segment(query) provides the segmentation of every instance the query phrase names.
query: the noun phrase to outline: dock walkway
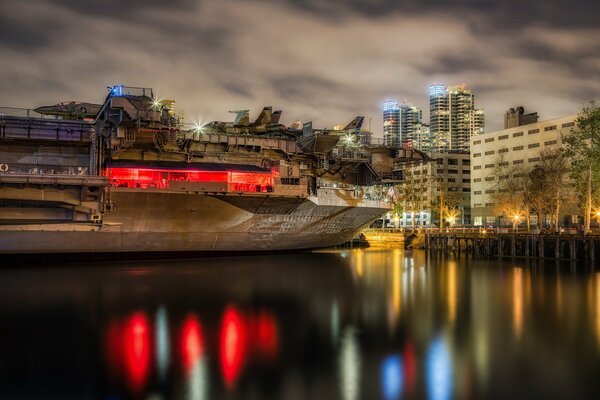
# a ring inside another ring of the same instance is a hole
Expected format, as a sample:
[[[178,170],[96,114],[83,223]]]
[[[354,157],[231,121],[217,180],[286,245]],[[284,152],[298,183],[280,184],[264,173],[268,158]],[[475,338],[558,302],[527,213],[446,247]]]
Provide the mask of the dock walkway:
[[[590,261],[593,265],[599,256],[598,252],[600,247],[600,234],[596,233],[585,235],[572,231],[557,233],[543,233],[505,229],[454,228],[456,229],[424,229],[425,241],[425,250],[434,253],[440,253],[471,254],[475,256],[505,258],[503,257],[518,258],[559,260],[582,261]]]

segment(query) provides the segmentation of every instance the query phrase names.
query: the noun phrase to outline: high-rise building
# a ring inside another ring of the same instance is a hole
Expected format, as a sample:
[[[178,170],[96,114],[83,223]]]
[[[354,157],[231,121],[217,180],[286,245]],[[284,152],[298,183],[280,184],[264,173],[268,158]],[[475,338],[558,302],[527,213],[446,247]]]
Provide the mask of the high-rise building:
[[[400,109],[398,101],[385,101],[383,104],[383,124],[384,144],[391,146],[398,146],[400,143]]]
[[[434,146],[437,151],[469,151],[470,138],[475,135],[483,133],[485,121],[483,110],[475,109],[475,96],[471,90],[466,89],[464,85],[456,86],[448,86],[436,83],[430,86],[429,90],[430,108],[430,129],[434,139]]]
[[[398,146],[408,143],[411,135],[421,123],[422,115],[422,110],[414,105],[405,102],[401,104],[396,101],[386,101],[383,105],[383,119],[384,141],[385,145]]]
[[[434,151],[434,141],[430,129],[429,125],[420,123],[414,126],[414,130],[408,135],[408,142],[412,148],[421,151],[428,153]]]

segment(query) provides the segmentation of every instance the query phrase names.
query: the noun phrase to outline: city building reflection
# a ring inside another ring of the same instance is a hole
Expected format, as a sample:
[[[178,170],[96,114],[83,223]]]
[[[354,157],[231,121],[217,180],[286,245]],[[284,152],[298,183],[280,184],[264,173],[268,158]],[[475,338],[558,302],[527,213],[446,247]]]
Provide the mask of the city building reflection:
[[[449,351],[446,342],[442,337],[437,337],[430,345],[427,353],[426,366],[427,392],[429,400],[446,400],[451,398],[452,394],[452,384],[453,380],[452,371],[452,363]]]
[[[361,384],[361,370],[360,349],[357,337],[357,331],[352,327],[348,327],[343,331],[340,343],[340,351],[339,360],[341,397],[345,400],[354,400],[359,398],[359,391]]]
[[[156,313],[155,334],[155,349],[157,369],[158,376],[161,381],[165,383],[167,376],[170,365],[170,338],[167,312],[164,306],[161,306]]]
[[[399,399],[402,393],[403,385],[403,367],[402,360],[400,355],[389,355],[383,359],[381,370],[381,383],[384,400],[395,400]]]
[[[7,328],[0,341],[0,354],[11,368],[0,373],[0,398],[80,398],[209,399],[232,398],[422,399],[441,400],[455,398],[594,398],[599,384],[593,379],[600,354],[600,273],[556,268],[552,265],[529,267],[518,261],[486,261],[431,255],[416,251],[363,249],[279,256],[229,257],[188,261],[171,261],[163,267],[133,264],[113,268],[108,266],[66,269],[58,273],[47,268],[25,276],[27,281],[40,280],[24,298],[18,284],[26,280],[20,271],[3,278],[0,307]],[[28,379],[49,393],[8,393],[10,386]],[[33,379],[53,370],[56,383]],[[39,331],[47,332],[52,341],[37,338]]]

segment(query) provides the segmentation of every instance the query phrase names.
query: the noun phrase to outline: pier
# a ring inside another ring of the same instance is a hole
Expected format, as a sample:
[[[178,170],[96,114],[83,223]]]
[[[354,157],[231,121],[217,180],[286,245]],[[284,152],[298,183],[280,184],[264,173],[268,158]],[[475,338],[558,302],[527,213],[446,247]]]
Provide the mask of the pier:
[[[571,232],[551,233],[521,232],[510,229],[428,229],[423,231],[425,236],[425,248],[429,253],[462,254],[469,254],[479,257],[515,258],[561,260],[587,262],[593,265],[600,256],[599,252],[600,244],[600,234],[583,235],[579,233]]]

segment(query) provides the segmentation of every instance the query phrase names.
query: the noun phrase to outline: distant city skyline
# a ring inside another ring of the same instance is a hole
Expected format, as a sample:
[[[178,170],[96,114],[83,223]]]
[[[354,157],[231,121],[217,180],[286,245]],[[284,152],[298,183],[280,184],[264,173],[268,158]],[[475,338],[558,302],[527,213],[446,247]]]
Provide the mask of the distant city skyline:
[[[360,115],[372,119],[372,131],[380,138],[384,132],[380,115],[383,101],[390,98],[408,99],[423,110],[423,120],[428,121],[427,90],[433,82],[464,83],[477,94],[478,107],[486,110],[486,131],[502,129],[505,111],[516,104],[538,111],[542,120],[577,113],[588,101],[600,98],[600,29],[596,17],[600,11],[600,3],[589,0],[571,0],[566,16],[563,0],[528,3],[513,0],[480,2],[471,0],[418,3],[381,0],[361,1],[284,0],[275,4],[261,0],[211,2],[191,0],[169,2],[132,0],[125,3],[117,1],[33,0],[28,1],[6,0],[0,10],[0,54],[4,55],[0,70],[3,78],[0,106],[34,108],[69,100],[102,102],[108,86],[117,84],[152,87],[159,98],[176,100],[176,108],[182,111],[187,121],[230,120],[229,110],[250,109],[253,117],[267,104],[284,111],[280,122],[313,121],[315,127],[331,127]]]

